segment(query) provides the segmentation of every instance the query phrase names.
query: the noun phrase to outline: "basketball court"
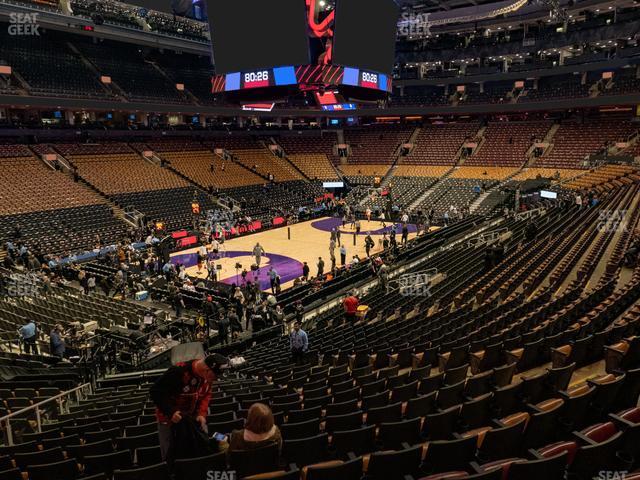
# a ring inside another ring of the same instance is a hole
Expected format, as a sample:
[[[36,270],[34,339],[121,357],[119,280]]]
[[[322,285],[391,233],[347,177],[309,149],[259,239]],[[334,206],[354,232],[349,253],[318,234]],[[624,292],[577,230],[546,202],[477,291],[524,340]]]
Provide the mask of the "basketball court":
[[[241,283],[241,273],[244,268],[248,271],[247,280],[259,279],[261,288],[265,291],[270,286],[268,271],[272,265],[281,278],[281,285],[284,290],[292,285],[294,280],[302,275],[303,262],[307,262],[310,268],[310,275],[316,276],[318,257],[322,257],[325,263],[325,273],[331,270],[331,262],[329,249],[330,233],[333,228],[338,228],[341,233],[341,244],[345,245],[347,250],[346,263],[351,263],[353,256],[358,255],[361,260],[366,260],[364,240],[368,233],[376,241],[371,254],[381,252],[383,235],[395,227],[397,242],[401,240],[401,225],[388,223],[384,226],[380,221],[371,221],[361,220],[361,233],[355,236],[355,231],[349,223],[343,227],[341,219],[330,217],[322,218],[253,234],[225,241],[216,259],[216,264],[222,266],[217,278],[226,284]],[[187,274],[192,277],[206,278],[207,274],[206,265],[199,272],[197,265],[197,247],[170,255],[173,264],[184,264],[187,268]],[[261,244],[265,252],[262,258],[259,272],[251,272],[251,267],[255,262],[252,252],[257,242]],[[409,225],[409,239],[416,237],[416,225]],[[340,267],[340,256],[339,247],[335,248],[336,263]],[[240,264],[242,268],[235,269],[236,264]],[[215,259],[212,252],[208,258]]]

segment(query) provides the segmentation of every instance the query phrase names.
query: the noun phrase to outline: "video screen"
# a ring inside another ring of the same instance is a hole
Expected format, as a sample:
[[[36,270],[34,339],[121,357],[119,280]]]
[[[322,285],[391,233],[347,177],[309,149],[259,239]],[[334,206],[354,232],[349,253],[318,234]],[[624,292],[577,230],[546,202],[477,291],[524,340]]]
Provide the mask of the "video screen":
[[[394,62],[397,22],[399,15],[399,6],[392,0],[337,0],[335,18],[335,25],[333,49],[333,63],[339,65],[353,67],[391,75]]]
[[[557,199],[557,192],[554,192],[541,190],[540,192],[540,196],[543,198],[552,199]]]
[[[208,0],[208,14],[211,31],[215,70],[218,75],[235,72],[250,72],[263,68],[296,65],[303,65],[309,63],[309,44],[307,36],[305,0],[279,0],[275,2],[267,2],[263,0]]]
[[[331,91],[327,92],[315,92],[316,101],[317,101],[319,105],[330,105],[339,103],[339,102],[336,96],[338,92]]]

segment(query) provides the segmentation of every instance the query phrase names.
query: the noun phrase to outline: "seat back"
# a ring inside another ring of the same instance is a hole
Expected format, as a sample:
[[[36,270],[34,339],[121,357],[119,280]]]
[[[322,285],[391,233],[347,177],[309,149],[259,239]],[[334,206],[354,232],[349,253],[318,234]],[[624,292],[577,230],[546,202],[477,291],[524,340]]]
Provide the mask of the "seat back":
[[[168,465],[164,462],[158,464],[140,468],[121,470],[115,470],[114,473],[113,480],[170,480]]]
[[[306,476],[306,480],[350,480],[360,478],[362,474],[363,462],[362,456],[343,463],[339,465],[333,465],[323,466],[322,464],[318,465],[311,465],[307,467]]]
[[[226,471],[227,467],[226,456],[226,452],[223,452],[196,458],[176,460],[174,464],[174,474],[176,479],[191,479],[207,478],[207,472]]]
[[[371,408],[367,413],[367,417],[366,421],[367,425],[376,425],[385,422],[392,422],[401,420],[402,410],[402,406],[401,401],[393,404],[377,408]]]
[[[325,419],[325,431],[331,433],[335,431],[355,429],[362,425],[362,411],[356,411],[351,413],[342,415],[327,416]]]
[[[58,462],[45,464],[33,465],[28,467],[29,477],[30,480],[74,480],[79,476],[79,472],[77,463],[74,458]]]
[[[525,431],[524,444],[524,448],[536,448],[556,439],[558,432],[557,426],[559,415],[561,411],[561,406],[554,409],[531,415]]]
[[[476,436],[448,441],[434,441],[429,444],[424,462],[423,467],[428,473],[436,473],[454,470],[459,466],[471,462],[474,458],[477,447],[477,441]]]
[[[29,465],[36,465],[47,464],[62,461],[64,460],[63,449],[59,447],[56,447],[46,450],[27,453],[16,453],[13,457],[17,467],[24,470]]]
[[[324,433],[313,437],[295,440],[288,440],[284,441],[282,455],[286,460],[287,463],[294,463],[301,467],[307,465],[320,462],[325,460],[327,456],[328,442],[328,434]],[[276,462],[278,458],[276,450]]]
[[[144,467],[155,465],[162,462],[161,454],[161,450],[159,445],[155,446],[136,448],[135,453],[137,466]]]
[[[509,469],[509,479],[526,480],[552,479],[559,478],[564,478],[565,471],[568,453],[565,451],[555,456],[536,460],[531,460],[523,462],[516,462],[512,463]]]
[[[384,449],[389,449],[396,450],[402,448],[402,444],[405,443],[412,445],[418,443],[420,436],[421,419],[418,418],[397,422],[381,423],[379,427],[379,437]]]
[[[493,369],[493,382],[495,386],[499,388],[507,386],[511,384],[513,376],[515,372],[517,367],[516,363],[512,363],[497,367]]]
[[[366,426],[354,430],[340,431],[333,432],[332,440],[332,445],[336,452],[337,458],[346,458],[348,453],[352,452],[358,455],[360,455],[374,451],[375,449],[376,425]]]
[[[406,475],[416,475],[420,467],[422,452],[422,446],[418,445],[401,451],[387,452],[378,452],[371,454],[368,466],[367,475],[373,480],[403,480]]]
[[[435,410],[437,392],[433,392],[433,393],[414,398],[408,400],[405,412],[405,418],[410,419],[412,418],[423,417],[429,414]]]
[[[317,418],[306,421],[297,423],[284,423],[280,428],[283,439],[290,440],[310,437],[319,434],[320,420],[321,419]]]
[[[423,426],[423,435],[427,437],[430,440],[442,440],[451,438],[453,432],[456,426],[460,410],[460,406],[455,406],[451,408],[437,413],[431,414],[426,416]]]
[[[570,473],[574,474],[579,478],[590,478],[597,477],[599,472],[605,470],[614,470],[616,463],[616,452],[622,440],[623,432],[618,432],[607,440],[598,444],[583,446],[577,450],[573,461],[569,469]]]
[[[569,385],[571,378],[576,366],[575,361],[563,367],[549,369],[549,376],[547,382],[548,386],[551,390],[551,393],[554,394],[559,391],[563,391],[567,389]]]
[[[460,382],[454,385],[449,386],[441,388],[438,392],[437,401],[438,407],[443,410],[445,410],[455,405],[461,404],[463,399],[463,395],[465,383],[464,381],[460,381]]]
[[[87,456],[84,458],[85,474],[90,475],[101,473],[112,475],[114,470],[119,469],[127,469],[132,467],[131,455],[128,449],[116,452],[107,454],[91,456]]]
[[[501,459],[515,457],[520,453],[524,430],[526,422],[523,421],[510,426],[499,428],[495,428],[487,432],[477,454],[482,463],[486,463]]]
[[[247,476],[276,470],[278,466],[278,445],[274,443],[260,448],[249,450],[234,450],[229,452],[229,462],[232,470],[236,471],[239,478]]]

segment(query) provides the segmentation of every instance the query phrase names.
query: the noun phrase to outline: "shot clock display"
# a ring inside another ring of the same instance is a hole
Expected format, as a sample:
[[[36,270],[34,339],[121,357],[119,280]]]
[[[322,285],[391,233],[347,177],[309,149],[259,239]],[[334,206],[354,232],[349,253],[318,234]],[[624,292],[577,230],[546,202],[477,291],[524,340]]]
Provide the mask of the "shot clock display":
[[[360,86],[367,88],[378,88],[378,74],[374,73],[367,72],[361,71],[360,74]]]
[[[344,68],[343,84],[353,86],[386,91],[391,91],[391,86],[390,77],[384,74],[347,67]]]
[[[242,88],[257,88],[273,86],[271,85],[270,80],[272,77],[269,70],[262,70],[254,72],[250,72],[242,74]]]

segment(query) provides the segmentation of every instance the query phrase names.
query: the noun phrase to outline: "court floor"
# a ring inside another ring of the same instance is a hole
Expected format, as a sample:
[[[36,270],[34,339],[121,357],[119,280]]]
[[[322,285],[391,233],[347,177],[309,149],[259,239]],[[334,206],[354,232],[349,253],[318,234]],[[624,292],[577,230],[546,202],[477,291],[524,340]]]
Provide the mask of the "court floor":
[[[281,277],[281,285],[284,290],[292,285],[294,280],[302,275],[303,261],[308,263],[311,275],[316,275],[317,269],[318,257],[322,257],[325,263],[324,272],[331,270],[331,262],[329,249],[330,233],[333,228],[338,228],[341,233],[341,243],[347,247],[347,263],[351,263],[353,256],[357,254],[362,260],[366,259],[364,240],[368,232],[376,243],[371,253],[381,252],[383,235],[395,227],[397,240],[401,241],[401,225],[388,223],[385,229],[380,221],[361,221],[361,230],[359,235],[355,235],[355,231],[349,223],[343,227],[340,218],[325,217],[285,227],[270,230],[225,241],[217,259],[212,252],[209,256],[222,268],[217,279],[229,284],[241,282],[242,269],[246,269],[249,273],[246,279],[254,281],[257,277],[263,290],[269,289],[268,269],[272,266]],[[173,264],[180,263],[186,265],[188,276],[204,278],[208,275],[205,265],[200,272],[197,266],[197,247],[170,255]],[[261,260],[260,271],[250,272],[250,268],[255,262],[252,252],[256,243],[260,243],[265,252]],[[416,227],[409,224],[409,239],[416,237]],[[340,266],[340,252],[337,246],[335,252],[337,265]],[[239,262],[241,269],[235,268]],[[287,238],[289,229],[291,239]]]

